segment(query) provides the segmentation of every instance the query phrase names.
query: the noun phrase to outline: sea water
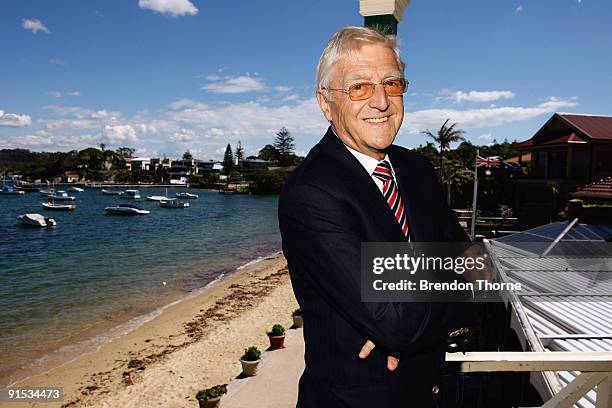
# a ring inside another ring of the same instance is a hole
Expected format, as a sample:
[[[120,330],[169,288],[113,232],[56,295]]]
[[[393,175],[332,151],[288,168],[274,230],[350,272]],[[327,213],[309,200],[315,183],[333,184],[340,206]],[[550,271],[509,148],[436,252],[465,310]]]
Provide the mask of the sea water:
[[[47,200],[38,193],[28,193],[19,197],[0,196],[0,388],[22,377],[46,370],[127,332],[160,313],[162,307],[194,293],[216,279],[256,259],[272,254],[281,248],[276,211],[278,196],[226,195],[204,190],[188,190],[200,195],[200,199],[188,200],[190,207],[186,209],[160,208],[157,202],[145,200],[146,195],[165,195],[165,189],[140,189],[142,200],[135,201],[102,194],[99,189],[88,189],[81,193],[70,192],[76,199],[77,210],[67,212],[43,210],[41,203]],[[16,218],[23,213],[39,213],[57,220],[57,228],[47,229],[20,226]],[[151,211],[150,215],[136,216],[108,215],[103,208],[121,203],[135,204]],[[169,197],[184,189],[167,189]]]

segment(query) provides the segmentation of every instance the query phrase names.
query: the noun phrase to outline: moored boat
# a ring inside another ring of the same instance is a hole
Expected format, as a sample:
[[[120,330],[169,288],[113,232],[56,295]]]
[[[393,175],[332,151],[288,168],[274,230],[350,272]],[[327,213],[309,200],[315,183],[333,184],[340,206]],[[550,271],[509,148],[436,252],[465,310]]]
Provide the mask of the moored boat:
[[[195,199],[199,198],[199,195],[186,192],[178,192],[180,193],[175,193],[175,194],[177,198],[186,199]]]
[[[25,194],[25,192],[17,189],[15,187],[9,186],[5,186],[1,189],[0,190],[0,194],[5,195],[10,195],[17,196]]]
[[[69,190],[73,192],[84,192],[84,189],[77,187],[70,187],[70,189]]]
[[[189,203],[180,200],[175,198],[171,199],[169,199],[162,201],[159,202],[160,207],[169,208],[187,208],[189,207]]]
[[[51,200],[56,201],[73,201],[77,198],[70,196],[64,191],[59,191],[55,192],[55,194],[50,194],[46,196]]]
[[[106,195],[116,195],[120,196],[124,194],[124,191],[116,190],[101,189],[102,193]]]
[[[126,204],[118,204],[117,206],[107,207],[105,209],[108,213],[112,214],[131,215],[143,215],[148,214],[151,212],[134,205]]]
[[[76,205],[74,204],[57,204],[53,202],[48,202],[46,203],[41,203],[43,207],[44,208],[48,210],[68,211],[76,209]]]
[[[146,196],[147,200],[160,202],[163,201],[168,201],[169,199],[168,197],[164,196],[152,195],[154,196]]]
[[[121,195],[122,198],[128,199],[132,199],[136,200],[141,198],[139,191],[140,190],[125,190],[124,194]]]
[[[56,226],[57,224],[55,220],[51,218],[45,217],[40,214],[33,213],[29,213],[18,216],[19,222],[23,225],[30,226],[51,228]]]

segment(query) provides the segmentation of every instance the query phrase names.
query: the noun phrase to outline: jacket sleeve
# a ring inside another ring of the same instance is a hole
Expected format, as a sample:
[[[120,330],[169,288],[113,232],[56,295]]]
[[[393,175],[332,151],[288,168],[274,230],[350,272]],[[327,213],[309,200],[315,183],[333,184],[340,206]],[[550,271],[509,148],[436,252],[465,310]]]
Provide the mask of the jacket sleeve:
[[[442,303],[361,302],[360,272],[361,240],[353,214],[350,207],[317,186],[309,185],[294,185],[290,192],[284,192],[279,204],[279,220],[283,243],[283,249],[292,274],[298,274],[330,305],[365,336],[394,355],[399,356],[415,353],[441,343],[467,319],[455,305]]]

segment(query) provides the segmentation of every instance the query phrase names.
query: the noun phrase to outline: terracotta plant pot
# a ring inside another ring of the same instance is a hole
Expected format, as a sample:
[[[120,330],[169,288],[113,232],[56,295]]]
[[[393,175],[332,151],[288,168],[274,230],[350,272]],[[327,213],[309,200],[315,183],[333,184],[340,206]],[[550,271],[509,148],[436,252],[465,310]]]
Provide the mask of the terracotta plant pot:
[[[261,360],[262,359],[260,359],[253,361],[249,361],[243,360],[241,359],[240,361],[242,365],[242,371],[244,375],[248,377],[256,375],[258,371],[258,367]]]
[[[221,397],[217,397],[212,399],[204,400],[198,400],[200,408],[218,408],[220,405]]]
[[[303,327],[303,319],[301,315],[297,315],[299,316],[293,316],[293,327],[295,328],[299,328]]]
[[[277,349],[284,348],[284,343],[285,335],[281,335],[283,336],[269,336],[270,344],[270,349],[273,350]]]

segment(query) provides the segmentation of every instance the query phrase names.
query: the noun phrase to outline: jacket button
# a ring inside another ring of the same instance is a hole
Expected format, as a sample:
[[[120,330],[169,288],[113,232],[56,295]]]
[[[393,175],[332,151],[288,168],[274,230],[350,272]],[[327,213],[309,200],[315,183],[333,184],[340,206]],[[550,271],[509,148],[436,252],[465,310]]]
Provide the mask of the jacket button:
[[[438,386],[433,386],[432,389],[432,394],[436,395],[438,394],[440,390]]]

